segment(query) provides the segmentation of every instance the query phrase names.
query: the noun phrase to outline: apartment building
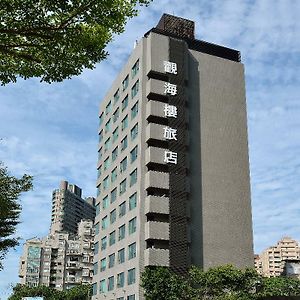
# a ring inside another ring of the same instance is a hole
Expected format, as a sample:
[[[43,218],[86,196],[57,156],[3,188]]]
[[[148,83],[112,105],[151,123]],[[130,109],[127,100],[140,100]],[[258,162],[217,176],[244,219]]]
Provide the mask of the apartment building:
[[[144,299],[140,283],[140,276],[146,266],[167,266],[181,275],[192,265],[197,265],[205,269],[218,265],[231,264],[242,268],[253,265],[253,249],[246,112],[244,72],[239,51],[195,39],[193,21],[164,14],[156,27],[149,30],[136,46],[101,103],[99,118],[99,132],[97,196],[96,202],[93,300],[107,299],[130,300]]]

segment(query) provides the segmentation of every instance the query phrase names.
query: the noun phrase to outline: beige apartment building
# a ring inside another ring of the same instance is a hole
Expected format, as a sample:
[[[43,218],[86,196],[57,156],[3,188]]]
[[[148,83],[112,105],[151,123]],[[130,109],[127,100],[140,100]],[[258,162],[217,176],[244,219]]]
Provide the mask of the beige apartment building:
[[[284,237],[279,241],[278,241],[276,246],[269,247],[265,250],[259,255],[255,255],[255,267],[259,274],[268,277],[276,277],[282,275],[287,260],[291,265],[293,261],[298,263],[300,256],[300,250],[298,242],[289,237]]]
[[[144,300],[143,292],[140,286],[140,276],[146,266],[167,266],[181,275],[192,265],[197,265],[206,269],[213,266],[231,264],[242,268],[253,265],[253,249],[246,112],[244,70],[239,51],[195,39],[193,21],[164,14],[157,26],[146,33],[136,46],[101,103],[99,118],[98,174],[96,207],[93,300],[113,299],[122,300]]]
[[[78,233],[76,234],[65,232],[56,232],[41,239],[35,238],[27,240],[24,246],[24,251],[20,263],[19,276],[21,280],[21,284],[25,284],[31,287],[41,285],[49,286],[59,290],[69,289],[79,284],[91,284],[93,273],[93,240],[94,236],[93,221],[89,220],[81,220],[78,226]]]

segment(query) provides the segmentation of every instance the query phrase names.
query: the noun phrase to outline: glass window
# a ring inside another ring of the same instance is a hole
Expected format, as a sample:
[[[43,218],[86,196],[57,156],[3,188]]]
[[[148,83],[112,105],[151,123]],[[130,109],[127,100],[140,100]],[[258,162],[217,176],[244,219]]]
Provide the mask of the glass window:
[[[126,116],[122,121],[121,125],[122,131],[126,129],[128,126],[128,115],[126,115]]]
[[[101,143],[103,139],[103,130],[101,130],[99,134],[99,143]]]
[[[107,170],[110,166],[110,162],[109,157],[107,157],[104,162],[104,170]]]
[[[108,227],[108,217],[106,216],[102,218],[101,225],[101,229],[104,230]]]
[[[102,208],[103,210],[107,208],[109,204],[108,197],[109,196],[107,196],[103,198],[102,204]]]
[[[119,98],[119,88],[114,95],[114,104],[118,102]]]
[[[114,230],[113,232],[110,233],[109,238],[109,244],[110,246],[114,244],[115,244],[115,238],[116,234]]]
[[[103,122],[104,116],[103,111],[99,117],[99,128],[101,126]]]
[[[124,287],[125,276],[124,272],[117,274],[117,288],[119,288]]]
[[[113,132],[113,142],[115,142],[118,138],[118,126]]]
[[[137,74],[139,70],[139,61],[138,59],[132,68],[131,72],[132,76],[132,78],[135,77],[136,73]]]
[[[119,238],[118,239],[119,241],[125,238],[125,232],[126,232],[125,228],[125,224],[119,227]]]
[[[134,294],[132,295],[127,296],[127,300],[135,300],[135,295]]]
[[[125,249],[123,248],[119,250],[118,253],[118,263],[121,264],[125,262]]]
[[[126,170],[127,166],[127,157],[125,157],[120,163],[120,173],[124,172]]]
[[[110,256],[109,254],[109,268],[110,268],[114,267],[115,261],[115,254],[111,254]]]
[[[128,285],[134,284],[136,279],[135,276],[135,268],[128,270],[128,278],[127,276],[128,283],[127,281]]]
[[[117,167],[116,167],[112,170],[111,175],[111,182],[115,182],[117,178]]]
[[[125,215],[126,213],[126,202],[125,201],[119,205],[119,217],[121,217]]]
[[[101,192],[101,184],[99,184],[97,188],[97,196],[100,196]]]
[[[105,127],[105,133],[109,132],[111,128],[111,119],[110,119],[106,122]]]
[[[129,235],[135,232],[136,232],[136,217],[132,219],[129,221],[129,226],[128,231],[129,229]]]
[[[135,192],[134,194],[129,197],[129,210],[131,210],[135,208],[137,204],[137,193]]]
[[[109,175],[107,176],[106,177],[103,181],[103,190],[106,190],[109,186]]]
[[[95,243],[94,244],[94,253],[95,255],[98,254],[99,250],[99,243],[97,242]]]
[[[111,203],[112,203],[116,200],[117,194],[117,188],[115,188],[115,189],[111,191]]]
[[[107,237],[106,236],[102,238],[101,241],[101,250],[105,250],[107,245]]]
[[[131,108],[131,120],[135,118],[138,113],[138,102],[134,103],[136,104]]]
[[[99,202],[96,206],[96,216],[98,216],[100,212],[100,204]]]
[[[100,264],[100,269],[101,273],[103,271],[105,271],[106,267],[106,258],[102,258],[104,259],[101,259]]]
[[[100,281],[99,290],[100,293],[105,293],[106,292],[106,288],[105,279],[104,279]]]
[[[98,168],[97,173],[97,178],[99,178],[101,176],[102,172],[102,165]]]
[[[94,297],[97,293],[97,283],[93,283],[92,287],[93,291],[93,295]],[[123,300],[124,300],[124,299],[123,298]]]
[[[126,110],[125,109],[128,105],[128,95],[125,95],[127,96],[123,99],[122,104],[122,111]]]
[[[109,137],[105,142],[104,147],[104,152],[105,152],[110,149],[111,143],[111,141]]]
[[[114,288],[114,276],[112,276],[108,278],[108,291],[112,291]]]
[[[113,114],[113,120],[114,124],[118,119],[119,115],[119,108],[117,108]]]
[[[111,112],[112,105],[111,104],[111,100],[107,105],[105,111],[106,115]]]
[[[125,150],[126,149],[128,145],[128,140],[126,135],[121,142],[121,151]]]
[[[116,209],[114,209],[114,210],[110,212],[110,223],[113,224],[116,220]]]
[[[126,179],[124,179],[120,184],[120,195],[124,193],[126,190]]]
[[[122,84],[123,91],[128,87],[129,81],[129,75],[127,75],[123,81]]]
[[[137,94],[139,90],[139,81],[138,79],[132,88],[131,91],[131,98],[134,98]]]
[[[137,181],[137,169],[136,169],[131,173],[130,174],[130,186],[133,186]]]
[[[118,154],[118,146],[116,147],[115,148],[112,152],[112,161],[113,161],[117,158]]]
[[[134,147],[132,151],[130,153],[131,163],[132,163],[136,160],[138,153],[138,147],[136,147],[138,146]]]
[[[93,266],[93,274],[96,275],[97,275],[98,271],[98,262],[96,262]]]
[[[100,230],[100,227],[99,222],[95,224],[95,235],[98,235]]]
[[[136,257],[136,243],[132,243],[132,244],[128,246],[128,260],[129,260]]]
[[[102,147],[101,147],[98,152],[98,160],[101,160],[102,158]]]
[[[138,133],[138,124],[134,124],[136,125],[131,129],[131,141],[132,141],[137,137]]]

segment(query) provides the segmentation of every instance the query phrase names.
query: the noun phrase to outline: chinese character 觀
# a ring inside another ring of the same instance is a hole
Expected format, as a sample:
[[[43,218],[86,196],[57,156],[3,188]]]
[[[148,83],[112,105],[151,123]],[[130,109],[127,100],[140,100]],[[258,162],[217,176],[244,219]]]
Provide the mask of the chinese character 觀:
[[[170,82],[165,82],[164,87],[165,88],[164,93],[167,94],[172,94],[170,95],[175,96],[177,93],[177,85],[169,83]]]
[[[177,107],[172,105],[166,104],[165,103],[164,110],[165,117],[172,117],[177,118]]]
[[[177,129],[176,129],[169,127],[164,127],[164,138],[170,140],[177,140]]]
[[[167,163],[177,164],[177,153],[175,152],[169,151],[165,151],[164,154],[164,162]]]
[[[164,63],[164,71],[168,73],[175,74],[177,74],[177,64],[173,62],[167,61],[162,62]]]

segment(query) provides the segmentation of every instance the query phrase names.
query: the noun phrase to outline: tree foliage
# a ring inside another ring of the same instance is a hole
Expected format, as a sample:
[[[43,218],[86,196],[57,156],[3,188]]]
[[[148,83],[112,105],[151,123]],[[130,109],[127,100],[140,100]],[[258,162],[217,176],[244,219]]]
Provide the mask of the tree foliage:
[[[156,267],[146,268],[142,275],[142,286],[144,289],[146,300],[153,300],[157,299],[164,300],[184,299],[195,300],[251,300],[262,299],[269,296],[300,296],[300,280],[296,279],[280,277],[278,278],[263,278],[253,269],[240,270],[232,266],[228,265],[208,269],[206,272],[201,269],[193,266],[185,277],[178,276],[168,269],[160,267]]]
[[[91,299],[92,292],[91,291],[91,285],[78,285],[71,289],[63,291],[59,291],[51,287],[43,286],[43,285],[35,287],[29,287],[25,285],[17,284],[13,289],[13,294],[7,299],[12,300],[20,300],[24,297],[32,297],[43,296],[45,300],[86,300]]]
[[[15,237],[10,237],[15,233],[16,229],[16,225],[20,222],[19,217],[21,209],[21,205],[18,201],[20,194],[29,190],[32,188],[32,177],[28,175],[24,175],[19,179],[9,174],[7,169],[0,162],[0,270],[2,269],[2,265],[1,260],[3,260],[7,252],[11,247],[15,247],[18,243],[18,239]]]
[[[107,53],[104,49],[112,39],[114,34],[119,34],[124,31],[124,26],[129,19],[137,15],[137,5],[147,5],[152,0],[80,0],[64,1],[42,0],[0,0],[0,83],[5,84],[11,82],[15,82],[18,76],[23,78],[36,77],[41,77],[41,81],[50,82],[62,80],[81,73],[84,68],[93,69],[95,64],[106,58]]]

